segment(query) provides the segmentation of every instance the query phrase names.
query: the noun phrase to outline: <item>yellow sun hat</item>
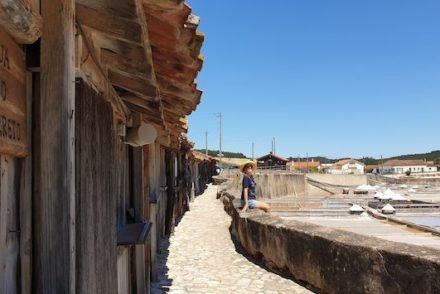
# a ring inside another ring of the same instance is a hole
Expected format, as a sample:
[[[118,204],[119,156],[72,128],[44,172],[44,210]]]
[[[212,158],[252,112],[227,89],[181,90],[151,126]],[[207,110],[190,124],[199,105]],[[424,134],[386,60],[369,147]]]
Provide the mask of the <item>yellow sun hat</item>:
[[[246,161],[240,164],[240,171],[243,172],[244,172],[244,168],[248,165],[252,165],[254,171],[255,170],[257,169],[257,165],[256,162],[248,160],[249,161]]]

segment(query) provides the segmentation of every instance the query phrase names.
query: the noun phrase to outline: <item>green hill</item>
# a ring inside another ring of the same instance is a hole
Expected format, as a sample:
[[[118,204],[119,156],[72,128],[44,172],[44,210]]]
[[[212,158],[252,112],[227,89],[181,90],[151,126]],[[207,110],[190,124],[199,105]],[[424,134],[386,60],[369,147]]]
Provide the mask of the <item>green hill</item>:
[[[223,151],[223,157],[230,158],[248,158],[242,153]],[[208,155],[210,156],[217,157],[217,156],[219,152],[218,150],[209,150],[208,148]],[[196,149],[196,151],[203,153],[205,153],[205,149]]]
[[[383,158],[384,162],[388,160],[394,159],[403,160],[419,160],[434,161],[435,164],[440,164],[440,150],[436,150],[428,153],[411,154],[403,155],[396,156],[387,158]],[[303,158],[299,158],[300,161],[319,161],[322,163],[334,163],[340,160],[340,159],[330,159],[326,157],[320,156],[313,156],[315,157]],[[360,161],[367,165],[377,165],[381,163],[383,159],[377,158],[365,157],[367,158],[356,158]],[[296,161],[299,159],[296,157],[290,157],[287,159]],[[342,160],[346,158],[341,158]]]

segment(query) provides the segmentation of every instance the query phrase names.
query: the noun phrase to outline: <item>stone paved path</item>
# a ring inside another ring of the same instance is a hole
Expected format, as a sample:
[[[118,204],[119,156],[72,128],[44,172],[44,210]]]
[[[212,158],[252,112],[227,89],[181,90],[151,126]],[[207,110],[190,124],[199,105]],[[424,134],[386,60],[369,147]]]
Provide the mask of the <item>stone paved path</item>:
[[[161,247],[162,252],[159,257],[160,271],[160,282],[152,284],[152,293],[245,293],[311,293],[310,291],[290,280],[268,271],[251,262],[247,258],[236,251],[229,232],[231,219],[224,211],[221,202],[216,197],[217,187],[211,185],[203,195],[197,198],[191,207],[191,211],[187,212],[176,229],[174,235],[168,240],[162,242]]]

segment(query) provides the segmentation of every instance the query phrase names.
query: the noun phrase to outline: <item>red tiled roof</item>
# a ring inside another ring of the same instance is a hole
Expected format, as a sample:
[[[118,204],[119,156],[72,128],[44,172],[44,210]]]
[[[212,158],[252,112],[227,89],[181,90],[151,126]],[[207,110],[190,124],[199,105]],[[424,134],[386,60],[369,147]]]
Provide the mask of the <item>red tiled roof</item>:
[[[306,168],[316,168],[320,166],[320,162],[319,161],[303,162],[292,162],[294,161],[287,163],[288,166],[293,166],[291,167],[299,169]]]
[[[382,165],[390,167],[395,166],[426,166],[427,164],[428,163],[423,160],[388,160]]]

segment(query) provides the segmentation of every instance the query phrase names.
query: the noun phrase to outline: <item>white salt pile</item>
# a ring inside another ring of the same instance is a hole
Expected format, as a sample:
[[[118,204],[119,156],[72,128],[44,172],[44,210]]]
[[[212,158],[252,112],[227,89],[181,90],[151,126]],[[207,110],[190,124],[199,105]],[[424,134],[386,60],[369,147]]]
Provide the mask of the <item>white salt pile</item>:
[[[377,192],[374,194],[374,198],[377,199],[379,199],[385,195],[381,192]]]
[[[396,212],[396,211],[393,206],[392,206],[389,204],[388,204],[384,206],[381,211],[382,211],[383,214],[392,214]]]
[[[353,204],[350,209],[349,208],[350,213],[360,213],[364,212],[364,209],[360,206],[356,204]]]
[[[390,189],[388,189],[382,194],[384,195],[378,195],[378,197],[377,198],[381,200],[389,200],[402,201],[406,201],[407,199],[400,194],[398,193],[396,193]]]
[[[400,194],[396,193],[391,197],[391,200],[400,201],[407,201],[407,199]]]
[[[375,191],[376,189],[376,188],[370,185],[361,185],[357,187],[357,190],[364,191]]]
[[[378,197],[378,199],[383,200],[390,200],[395,193],[390,189],[387,189],[383,194]]]
[[[353,204],[350,209],[350,211],[364,211],[364,209],[360,206],[356,204]]]

